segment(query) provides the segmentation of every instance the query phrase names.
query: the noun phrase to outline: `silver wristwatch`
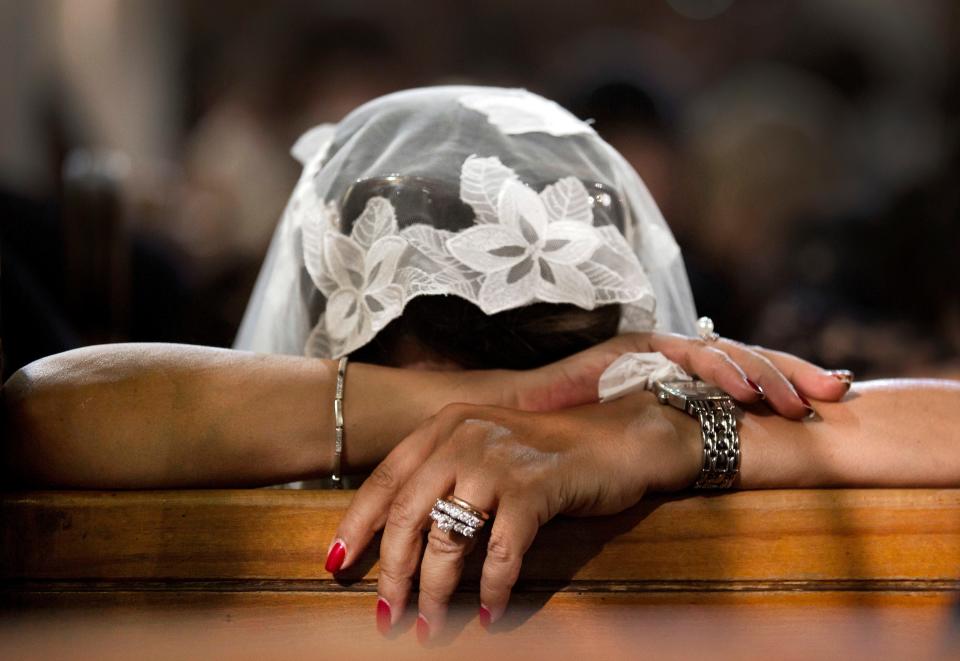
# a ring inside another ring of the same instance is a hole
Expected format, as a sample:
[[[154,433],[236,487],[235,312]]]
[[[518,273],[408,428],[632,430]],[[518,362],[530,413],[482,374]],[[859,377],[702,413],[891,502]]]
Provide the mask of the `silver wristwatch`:
[[[689,414],[700,422],[703,441],[703,461],[700,474],[693,488],[710,489],[721,489],[730,488],[739,472],[740,458],[739,439],[735,416],[736,409],[733,400],[728,394],[716,387],[699,380],[683,381],[657,382],[654,389],[661,404],[668,404]]]

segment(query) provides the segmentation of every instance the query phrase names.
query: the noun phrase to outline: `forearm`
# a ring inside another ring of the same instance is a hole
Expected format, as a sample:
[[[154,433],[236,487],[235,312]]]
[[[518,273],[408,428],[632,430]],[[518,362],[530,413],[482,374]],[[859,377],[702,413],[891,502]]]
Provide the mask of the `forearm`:
[[[333,405],[337,366],[334,361],[283,356],[271,356],[185,345],[134,344],[90,347],[42,359],[22,369],[4,385],[4,456],[10,481],[24,485],[118,488],[249,485],[269,484],[329,474],[332,465],[334,432]],[[454,398],[471,399],[462,387],[462,375],[409,371],[354,364],[348,370],[345,398],[346,446],[343,456],[345,471],[371,467],[420,422]],[[475,387],[471,392],[476,399],[486,399],[487,392]]]
[[[783,488],[836,486],[907,487],[960,487],[960,382],[924,380],[891,380],[859,383],[841,403],[816,402],[814,406],[818,414],[816,419],[797,423],[772,415],[745,414],[741,421],[741,469],[739,483],[740,488]]]

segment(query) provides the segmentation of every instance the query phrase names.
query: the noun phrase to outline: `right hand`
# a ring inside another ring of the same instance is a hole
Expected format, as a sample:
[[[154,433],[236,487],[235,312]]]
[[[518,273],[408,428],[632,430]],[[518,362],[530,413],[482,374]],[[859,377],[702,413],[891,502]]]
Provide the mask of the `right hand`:
[[[641,391],[606,404],[535,413],[497,407],[456,404],[445,407],[399,443],[359,489],[341,521],[328,556],[327,569],[335,572],[356,562],[378,529],[385,530],[380,544],[377,620],[382,633],[389,631],[406,610],[417,571],[420,567],[417,633],[422,642],[434,637],[444,628],[449,600],[458,585],[465,558],[477,541],[441,530],[427,518],[435,501],[452,494],[494,514],[480,584],[481,617],[492,623],[505,612],[523,557],[541,526],[558,514],[593,516],[617,513],[637,503],[646,491],[672,491],[688,487],[696,478],[703,458],[699,426],[691,417],[668,406],[661,406],[651,393]],[[423,530],[431,529],[424,545]]]

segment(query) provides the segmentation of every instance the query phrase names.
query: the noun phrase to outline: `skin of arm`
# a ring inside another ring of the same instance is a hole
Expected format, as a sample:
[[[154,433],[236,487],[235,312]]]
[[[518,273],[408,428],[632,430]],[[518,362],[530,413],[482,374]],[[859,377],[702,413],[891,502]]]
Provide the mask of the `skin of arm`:
[[[333,463],[334,426],[333,405],[337,366],[335,361],[250,353],[187,345],[131,344],[82,348],[35,361],[14,374],[3,387],[5,483],[12,486],[91,488],[169,488],[199,486],[255,486],[328,475]],[[350,364],[345,383],[346,446],[343,455],[344,471],[364,470],[375,464],[400,440],[425,419],[450,402],[503,403],[503,381],[496,383],[498,373],[429,372]]]
[[[257,486],[330,475],[334,454],[333,402],[336,379],[335,361],[300,357],[256,354],[198,346],[150,343],[93,346],[43,358],[19,370],[3,387],[3,485],[18,487],[126,488],[174,488],[208,486]],[[596,402],[598,377],[613,360],[628,352],[660,351],[689,370],[705,374],[744,403],[760,401],[748,377],[766,385],[767,403],[783,415],[798,417],[806,413],[795,387],[814,398],[839,399],[847,388],[820,368],[790,356],[771,353],[772,362],[734,344],[729,350],[738,360],[698,340],[668,333],[624,334],[550,365],[525,372],[495,370],[442,372],[391,368],[352,363],[346,375],[344,473],[369,470],[421,423],[452,403],[499,406],[522,410],[552,410]]]
[[[868,487],[960,487],[960,382],[948,380],[892,379],[865,382],[855,385],[842,402],[813,402],[818,415],[800,424],[769,415],[748,412],[741,420],[741,461],[739,488]]]
[[[799,424],[751,406],[739,416],[741,467],[734,488],[747,489],[851,487],[960,487],[960,381],[925,379],[892,379],[857,383],[842,402],[813,402],[817,413]],[[687,450],[682,453],[644,453],[666,457],[667,463],[647,472],[649,491],[669,492],[682,489],[694,483],[701,463],[702,442],[698,423],[689,415],[663,405],[656,418],[665,417],[674,431],[668,436]],[[642,393],[633,396],[653,406],[653,394]],[[631,433],[644,434],[643,426],[637,426]]]

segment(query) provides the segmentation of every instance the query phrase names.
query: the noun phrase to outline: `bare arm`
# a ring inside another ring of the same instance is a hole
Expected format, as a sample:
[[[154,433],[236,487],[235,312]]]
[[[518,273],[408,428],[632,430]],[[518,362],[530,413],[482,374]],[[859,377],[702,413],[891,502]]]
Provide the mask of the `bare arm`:
[[[18,371],[3,387],[3,484],[93,488],[163,488],[201,486],[244,486],[272,484],[330,474],[334,453],[333,401],[337,370],[333,361],[298,357],[255,354],[197,346],[165,344],[119,344],[90,347],[43,358]],[[744,369],[726,354],[692,338],[655,334],[624,334],[554,364],[526,372],[500,371],[426,372],[352,364],[347,374],[345,403],[346,443],[343,457],[345,470],[363,470],[377,464],[399,441],[449,403],[490,404],[529,410],[556,409],[595,401],[599,376],[614,359],[627,352],[660,350],[690,370],[707,374],[743,402],[760,401],[750,378],[767,385],[767,402],[784,415],[801,416],[805,411],[794,385],[811,397],[840,398],[846,388],[828,372],[792,357],[782,358],[779,366],[739,350]],[[788,381],[780,369],[794,375]]]
[[[8,474],[3,481],[20,485],[98,488],[161,488],[191,486],[261,485],[328,475],[332,467],[334,435],[333,402],[336,379],[335,361],[249,353],[195,346],[164,344],[128,344],[88,347],[41,359],[21,369],[4,386],[4,462]],[[502,395],[489,378],[472,378],[469,391],[463,388],[465,373],[419,372],[352,363],[347,373],[345,407],[347,444],[343,456],[345,470],[371,467],[422,421],[451,401],[494,402]]]
[[[740,486],[746,488],[853,486],[903,486],[960,487],[960,381],[895,379],[857,384],[846,398],[840,403],[814,402],[819,418],[799,424],[773,416],[751,413],[744,416],[741,429],[742,460]]]

